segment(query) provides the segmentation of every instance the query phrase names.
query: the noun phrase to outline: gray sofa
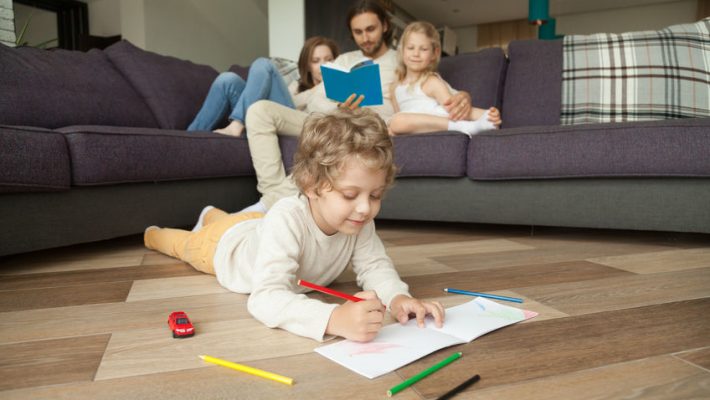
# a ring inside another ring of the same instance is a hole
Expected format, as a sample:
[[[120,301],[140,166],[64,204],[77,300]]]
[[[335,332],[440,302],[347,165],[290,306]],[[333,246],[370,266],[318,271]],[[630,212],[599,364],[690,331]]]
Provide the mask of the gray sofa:
[[[141,233],[147,225],[191,226],[203,206],[209,204],[235,211],[259,199],[246,139],[205,132],[189,133],[183,131],[195,115],[217,71],[209,67],[148,52],[122,41],[102,51],[76,52],[0,47],[0,226],[0,256]],[[510,44],[508,59],[499,48],[442,59],[440,73],[455,87],[471,92],[476,107],[499,106],[504,120],[503,129],[474,136],[443,132],[394,139],[399,174],[395,186],[387,196],[379,218],[691,232],[710,232],[710,119],[678,119],[654,122],[560,126],[561,41],[518,41]],[[284,137],[280,140],[285,165],[290,166],[296,140]],[[246,70],[235,65],[231,69],[245,76]]]

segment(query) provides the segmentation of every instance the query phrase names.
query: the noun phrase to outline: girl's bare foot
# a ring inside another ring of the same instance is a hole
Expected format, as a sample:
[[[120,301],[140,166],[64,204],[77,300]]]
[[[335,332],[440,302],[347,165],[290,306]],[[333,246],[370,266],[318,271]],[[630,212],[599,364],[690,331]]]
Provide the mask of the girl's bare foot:
[[[229,125],[224,128],[214,130],[213,132],[231,136],[240,137],[244,130],[244,126],[240,121],[236,120],[232,120]]]
[[[499,110],[495,107],[491,107],[487,112],[487,120],[492,124],[497,127],[501,126],[502,121],[501,119]]]

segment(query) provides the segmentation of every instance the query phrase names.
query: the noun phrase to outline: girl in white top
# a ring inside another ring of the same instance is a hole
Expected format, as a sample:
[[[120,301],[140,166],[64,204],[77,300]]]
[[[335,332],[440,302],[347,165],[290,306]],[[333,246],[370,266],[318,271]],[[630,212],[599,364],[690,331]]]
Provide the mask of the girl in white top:
[[[342,110],[323,116],[317,114],[306,121],[295,157],[293,178],[301,194],[281,199],[266,214],[251,212],[232,214],[210,207],[204,209],[195,232],[149,226],[144,235],[145,246],[188,262],[198,270],[215,275],[220,284],[231,291],[250,294],[247,304],[248,312],[268,327],[285,329],[293,333],[321,341],[329,334],[359,341],[371,341],[381,329],[386,309],[401,323],[406,323],[413,314],[421,327],[427,314],[432,314],[438,327],[443,325],[444,309],[440,303],[421,301],[410,296],[407,285],[401,281],[376,232],[373,220],[379,211],[382,197],[394,179],[396,169],[393,163],[392,143],[383,120],[371,110],[359,109],[354,111]],[[329,286],[345,269],[351,263],[358,283],[365,290],[355,295],[364,301],[339,304],[325,303],[305,296],[306,289],[295,284],[300,279]]]
[[[471,135],[488,130],[497,129],[501,122],[499,111],[494,106],[487,110],[473,107],[469,116],[461,121],[451,120],[447,111],[442,106],[455,92],[436,72],[440,58],[441,51],[439,35],[434,26],[427,22],[419,21],[409,24],[404,30],[398,52],[399,64],[397,70],[397,79],[390,88],[392,102],[396,113],[389,122],[390,135],[423,133],[448,130],[461,132]]]

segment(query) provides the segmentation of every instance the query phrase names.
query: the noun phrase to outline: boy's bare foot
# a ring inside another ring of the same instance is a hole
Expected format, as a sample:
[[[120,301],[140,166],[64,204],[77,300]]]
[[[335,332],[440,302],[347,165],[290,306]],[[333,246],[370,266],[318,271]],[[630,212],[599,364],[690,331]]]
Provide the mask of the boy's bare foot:
[[[240,137],[244,130],[244,125],[240,121],[236,120],[232,120],[228,126],[224,128],[214,130],[213,132],[231,136]]]

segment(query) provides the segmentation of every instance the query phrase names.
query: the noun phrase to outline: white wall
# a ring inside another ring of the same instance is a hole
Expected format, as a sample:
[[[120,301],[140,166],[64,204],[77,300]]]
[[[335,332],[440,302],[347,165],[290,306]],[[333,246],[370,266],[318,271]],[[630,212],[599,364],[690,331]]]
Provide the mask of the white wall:
[[[122,1],[110,0],[92,0],[88,5],[89,29],[89,33],[94,36],[103,36],[101,37],[121,35],[121,25],[122,21],[121,14]]]
[[[138,47],[161,54],[189,60],[196,63],[210,65],[219,71],[223,71],[233,64],[248,65],[256,58],[269,55],[268,8],[268,0],[84,0],[88,3],[91,35],[106,36],[120,35]],[[299,51],[303,40],[296,46]]]
[[[564,15],[556,17],[556,30],[558,34],[588,34],[605,32],[606,33],[617,33],[648,30],[657,30],[672,25],[684,23],[695,22],[697,15],[697,0],[680,1],[602,11],[577,14]]]
[[[14,13],[12,0],[0,0],[0,43],[14,48],[16,39],[14,23]]]
[[[225,70],[232,64],[249,65],[256,57],[268,55],[268,27],[267,4],[264,0],[145,0],[145,49],[201,63],[211,65],[219,71]]]
[[[562,15],[553,15],[556,19],[556,30],[558,34],[588,34],[604,32],[616,33],[645,30],[656,30],[672,25],[683,23],[695,22],[697,15],[697,0],[681,0],[649,5],[593,12]],[[477,26],[455,28],[458,38],[458,45],[460,52],[474,51],[477,47],[477,34],[473,34],[472,30],[477,31]]]
[[[459,54],[463,53],[474,52],[477,50],[478,35],[478,31],[477,26],[468,26],[470,27],[465,27],[453,29],[457,36],[457,46],[459,50]]]
[[[145,18],[145,4],[144,0],[120,0],[120,12],[119,16],[120,22],[120,33],[124,39],[129,41],[138,47],[146,49]],[[89,3],[89,9],[91,10],[93,4]]]
[[[272,57],[281,57],[292,60],[297,61],[302,47],[305,40],[305,0],[268,0],[269,54]]]

